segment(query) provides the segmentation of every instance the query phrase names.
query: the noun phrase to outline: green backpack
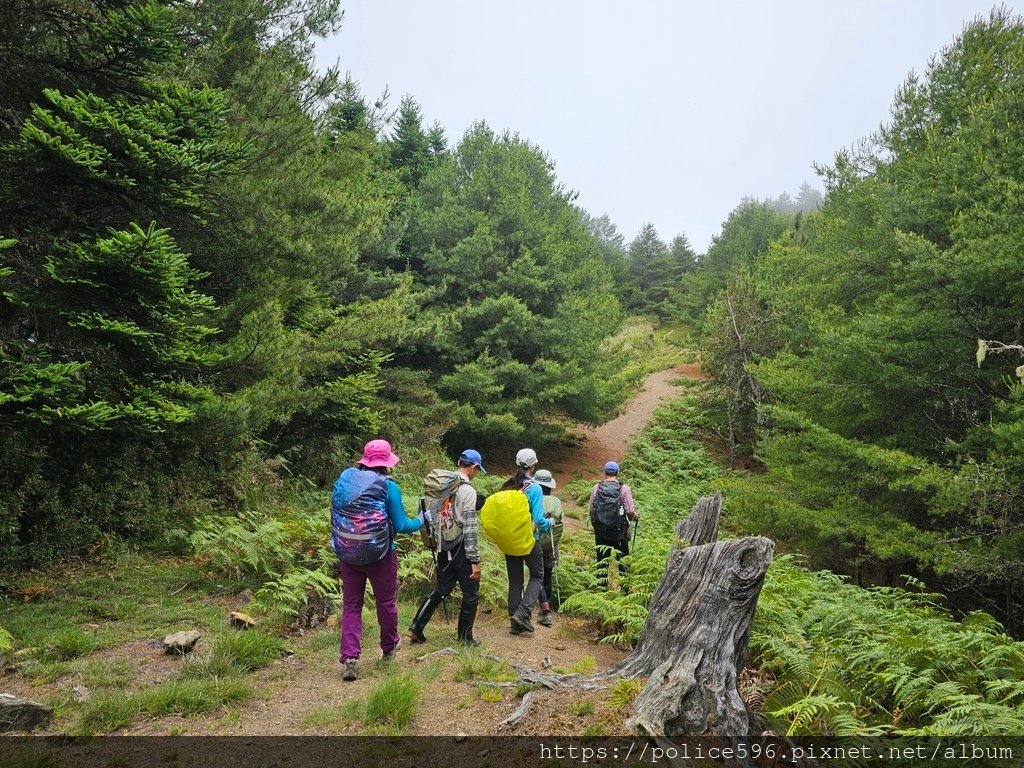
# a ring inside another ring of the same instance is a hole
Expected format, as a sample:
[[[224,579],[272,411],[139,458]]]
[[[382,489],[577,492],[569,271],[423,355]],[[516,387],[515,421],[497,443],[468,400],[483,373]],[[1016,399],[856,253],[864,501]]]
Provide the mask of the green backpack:
[[[432,524],[422,526],[420,530],[423,543],[434,552],[450,549],[462,535],[463,520],[458,519],[452,504],[455,493],[465,480],[464,476],[455,471],[443,469],[434,469],[423,479],[423,495],[419,500],[419,509],[429,512]]]
[[[558,548],[563,532],[563,511],[560,499],[547,495],[542,498],[544,515],[550,519],[551,527],[548,534],[540,534],[539,540],[542,550],[547,553],[551,553]]]

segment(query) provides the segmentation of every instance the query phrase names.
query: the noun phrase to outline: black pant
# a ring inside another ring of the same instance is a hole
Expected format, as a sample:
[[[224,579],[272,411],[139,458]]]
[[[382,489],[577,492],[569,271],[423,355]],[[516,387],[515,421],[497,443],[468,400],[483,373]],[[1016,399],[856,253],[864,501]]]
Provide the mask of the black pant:
[[[433,591],[441,598],[447,597],[458,583],[462,592],[462,609],[467,610],[475,607],[479,600],[479,581],[471,579],[472,565],[466,558],[463,542],[460,542],[451,550],[438,553],[437,572],[437,585]]]
[[[518,612],[522,618],[529,618],[541,592],[543,576],[543,559],[541,547],[536,543],[529,554],[525,556],[517,556],[505,555],[509,586],[508,599],[508,609],[510,617]],[[524,591],[523,582],[523,567],[524,563],[529,571],[529,578]]]
[[[551,604],[555,602],[555,596],[552,590],[553,571],[557,561],[556,550],[547,550],[542,547],[543,574],[542,583],[542,589],[539,596],[539,600],[542,605],[546,603]]]
[[[627,567],[623,564],[621,557],[629,554],[629,542],[624,533],[618,532],[610,534],[595,532],[595,542],[598,584],[603,588],[607,587],[609,560],[613,549],[619,553],[618,565],[620,582],[627,573]]]

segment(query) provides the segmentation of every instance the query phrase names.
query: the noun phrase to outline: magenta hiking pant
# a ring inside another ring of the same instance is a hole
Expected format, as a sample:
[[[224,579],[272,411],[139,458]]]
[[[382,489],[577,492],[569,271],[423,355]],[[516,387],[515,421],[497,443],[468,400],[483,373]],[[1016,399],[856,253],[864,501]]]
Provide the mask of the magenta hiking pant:
[[[376,606],[377,617],[380,628],[380,646],[383,653],[390,653],[399,643],[398,612],[396,598],[398,561],[396,550],[391,550],[388,555],[375,563],[359,566],[340,563],[339,570],[342,581],[343,609],[340,625],[340,662],[358,659],[361,653],[362,613],[366,582],[370,582]]]

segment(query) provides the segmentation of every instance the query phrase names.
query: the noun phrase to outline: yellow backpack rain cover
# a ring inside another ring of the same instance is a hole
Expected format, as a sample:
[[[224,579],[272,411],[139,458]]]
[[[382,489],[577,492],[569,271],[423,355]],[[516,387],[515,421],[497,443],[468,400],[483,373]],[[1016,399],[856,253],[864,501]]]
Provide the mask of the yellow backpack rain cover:
[[[524,556],[530,553],[535,543],[533,532],[533,524],[528,501],[524,492],[517,490],[503,490],[490,495],[484,503],[479,516],[480,524],[485,533],[505,555]]]

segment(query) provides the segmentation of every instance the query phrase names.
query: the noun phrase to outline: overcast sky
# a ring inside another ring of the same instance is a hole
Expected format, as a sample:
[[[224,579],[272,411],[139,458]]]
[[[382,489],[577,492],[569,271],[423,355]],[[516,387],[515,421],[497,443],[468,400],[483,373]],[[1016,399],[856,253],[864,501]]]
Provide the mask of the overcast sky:
[[[774,197],[786,190],[794,196],[804,180],[821,189],[811,164],[830,162],[836,151],[867,135],[888,117],[894,92],[911,70],[923,73],[930,58],[955,38],[969,18],[988,15],[993,3],[964,0],[903,0],[728,2],[564,0],[513,3],[492,1],[348,0],[342,32],[316,47],[320,66],[338,65],[359,81],[368,97],[389,89],[394,108],[405,93],[421,103],[428,124],[440,120],[453,144],[475,120],[485,120],[494,130],[510,130],[540,146],[554,160],[559,180],[579,193],[578,203],[595,216],[607,213],[629,242],[645,222],[653,222],[663,240],[683,232],[701,253],[743,196]]]

